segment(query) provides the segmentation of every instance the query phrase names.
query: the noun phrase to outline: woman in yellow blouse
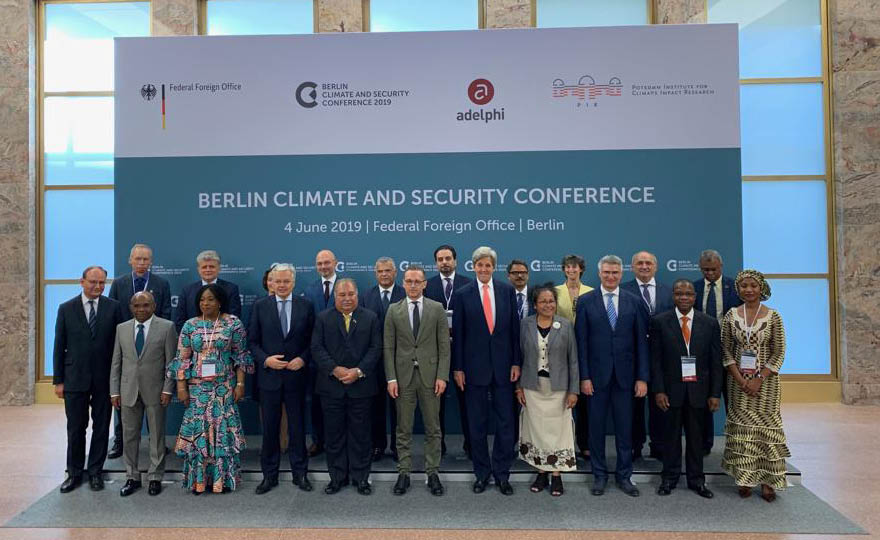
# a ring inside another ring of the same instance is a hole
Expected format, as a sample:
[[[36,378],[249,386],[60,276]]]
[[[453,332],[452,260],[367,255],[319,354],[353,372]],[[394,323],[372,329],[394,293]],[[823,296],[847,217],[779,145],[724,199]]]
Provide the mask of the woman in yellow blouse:
[[[564,283],[556,287],[558,301],[557,306],[556,314],[567,319],[574,324],[575,319],[576,305],[578,297],[592,290],[592,288],[582,283],[581,278],[585,269],[585,264],[584,260],[581,256],[572,254],[565,255],[561,262],[566,279]]]

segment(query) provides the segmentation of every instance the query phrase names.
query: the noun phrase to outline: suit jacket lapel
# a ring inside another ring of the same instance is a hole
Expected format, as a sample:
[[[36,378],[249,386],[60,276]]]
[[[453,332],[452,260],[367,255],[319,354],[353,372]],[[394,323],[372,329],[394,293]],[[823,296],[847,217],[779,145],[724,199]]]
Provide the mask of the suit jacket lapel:
[[[675,311],[672,311],[672,316],[668,318],[668,324],[671,332],[678,337],[676,341],[681,355],[687,355],[688,348],[681,330],[680,322]],[[693,343],[694,332],[696,325],[695,319],[692,312],[692,322],[691,343]]]
[[[606,301],[604,297],[604,294],[601,288],[598,289],[598,294],[596,298],[600,312],[604,314],[603,318],[606,325],[609,330],[613,333],[615,329],[611,327],[611,325],[607,315]],[[618,319],[620,318],[619,307],[618,308]],[[618,306],[621,304],[618,302]]]
[[[90,331],[87,318],[85,314],[85,310],[81,300],[82,299],[81,295],[76,298],[77,302],[74,302],[73,307],[76,313],[76,317],[80,322],[83,327],[86,331],[90,333]]]
[[[554,316],[553,324],[551,322],[550,332],[549,330],[547,346],[549,351],[552,345],[557,338],[562,328],[559,329],[555,328],[556,321]]]
[[[277,298],[274,294],[271,297],[273,301],[270,305],[271,307],[272,314],[270,314],[270,318],[275,326],[278,333],[278,335],[282,335],[283,340],[286,340],[286,336],[283,336],[281,320],[280,315],[278,308],[278,303]],[[292,294],[289,302],[291,311],[291,325],[293,320],[292,307]],[[288,329],[288,336],[289,334],[289,327]]]

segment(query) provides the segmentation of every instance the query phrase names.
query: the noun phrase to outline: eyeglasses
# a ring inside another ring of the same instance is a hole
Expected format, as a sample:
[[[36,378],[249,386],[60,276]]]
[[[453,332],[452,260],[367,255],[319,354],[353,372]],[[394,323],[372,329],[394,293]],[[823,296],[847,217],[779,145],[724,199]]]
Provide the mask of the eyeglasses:
[[[404,280],[403,282],[405,286],[416,286],[422,283],[426,280]]]
[[[512,271],[508,273],[511,275],[517,275],[519,276],[528,274],[528,271]]]

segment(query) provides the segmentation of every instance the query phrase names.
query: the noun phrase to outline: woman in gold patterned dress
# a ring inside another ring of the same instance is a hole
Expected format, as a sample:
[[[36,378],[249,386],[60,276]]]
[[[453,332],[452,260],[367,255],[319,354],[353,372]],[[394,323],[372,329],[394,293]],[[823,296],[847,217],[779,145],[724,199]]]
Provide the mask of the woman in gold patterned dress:
[[[780,413],[781,387],[778,375],[783,363],[785,350],[785,335],[782,320],[778,312],[760,303],[770,297],[770,288],[762,273],[748,269],[738,273],[735,282],[736,290],[745,305],[729,310],[722,320],[721,334],[724,365],[730,374],[727,384],[730,402],[725,430],[727,439],[722,464],[725,471],[734,478],[741,497],[749,497],[753,487],[761,486],[761,497],[769,503],[776,499],[775,491],[786,488],[785,459],[791,455],[787,446]]]

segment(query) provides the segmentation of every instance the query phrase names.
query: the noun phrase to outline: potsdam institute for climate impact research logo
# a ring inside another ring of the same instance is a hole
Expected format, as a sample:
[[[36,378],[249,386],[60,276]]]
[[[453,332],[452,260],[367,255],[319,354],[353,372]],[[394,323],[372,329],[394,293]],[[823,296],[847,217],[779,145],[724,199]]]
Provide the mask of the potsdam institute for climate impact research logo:
[[[467,97],[474,105],[481,106],[489,104],[495,96],[495,86],[487,79],[483,78],[479,78],[471,81],[467,88]],[[469,109],[466,111],[460,111],[456,113],[456,121],[463,122],[469,122],[480,121],[485,124],[493,121],[504,120],[505,111],[503,107],[499,109],[495,108],[490,109],[482,107],[475,109]]]

